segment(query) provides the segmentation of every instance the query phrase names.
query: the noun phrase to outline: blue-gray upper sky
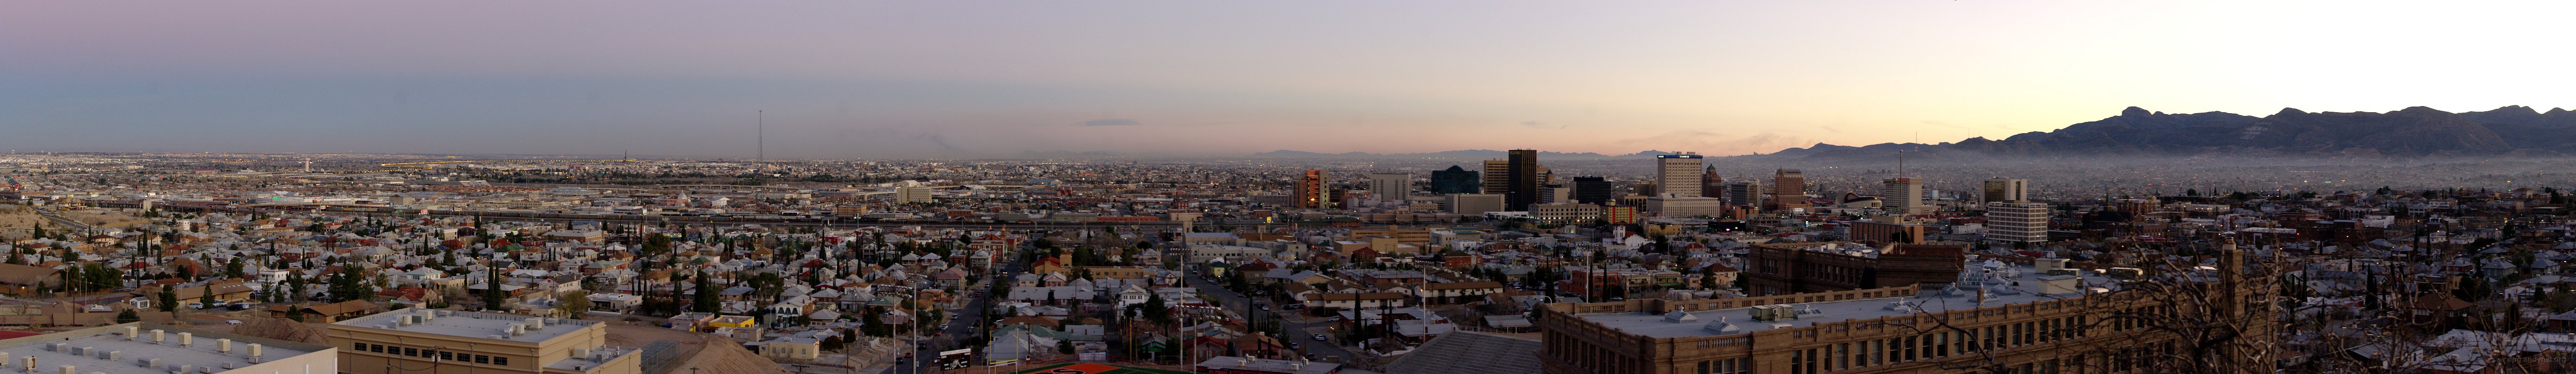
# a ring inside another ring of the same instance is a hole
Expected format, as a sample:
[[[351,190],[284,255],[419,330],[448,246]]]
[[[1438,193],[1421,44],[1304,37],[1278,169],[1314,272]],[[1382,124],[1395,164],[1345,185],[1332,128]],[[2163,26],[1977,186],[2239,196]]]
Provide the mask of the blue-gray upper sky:
[[[2459,112],[2513,105],[2576,107],[2564,21],[2570,2],[2160,2],[1888,0],[1735,2],[1383,1],[1213,2],[597,2],[589,1],[305,2],[12,2],[0,5],[0,149],[69,151],[552,153],[750,157],[756,111],[766,111],[769,156],[784,158],[970,156],[1058,150],[1211,155],[1275,150],[1409,152],[1478,148],[1623,153],[1652,149],[1740,155],[1820,142],[1848,144],[2002,136],[2108,117],[2127,105],[2168,112],[2385,111],[2420,105]]]

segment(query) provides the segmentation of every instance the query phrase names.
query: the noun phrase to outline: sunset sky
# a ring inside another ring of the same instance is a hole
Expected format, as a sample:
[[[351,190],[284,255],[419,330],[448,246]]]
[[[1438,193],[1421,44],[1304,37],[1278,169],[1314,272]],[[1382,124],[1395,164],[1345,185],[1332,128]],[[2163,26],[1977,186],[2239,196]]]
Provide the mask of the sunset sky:
[[[1621,154],[1650,149],[1732,155],[1825,143],[1938,142],[2048,130],[2110,116],[2131,105],[2164,112],[2389,111],[2416,105],[2457,112],[2516,105],[2576,108],[2576,32],[2564,19],[2576,2],[2178,2],[1909,0],[1720,2],[1412,1],[1178,2],[1071,1],[749,2],[442,1],[438,2],[86,1],[0,3],[0,148],[20,151],[387,152],[753,156],[755,113],[766,111],[768,155],[778,158],[1010,156],[1026,151],[1107,151],[1180,155],[1238,155],[1271,150],[1395,152],[1520,148]]]

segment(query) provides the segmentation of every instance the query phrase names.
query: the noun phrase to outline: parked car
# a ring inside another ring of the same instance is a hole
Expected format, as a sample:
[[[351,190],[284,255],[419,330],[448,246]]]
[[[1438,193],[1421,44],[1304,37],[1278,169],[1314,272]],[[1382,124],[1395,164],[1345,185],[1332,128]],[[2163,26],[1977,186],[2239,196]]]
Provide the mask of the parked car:
[[[239,320],[226,320],[225,324],[242,324],[243,322]]]
[[[1320,334],[1312,335],[1312,338],[1317,341],[1328,341],[1328,336]]]

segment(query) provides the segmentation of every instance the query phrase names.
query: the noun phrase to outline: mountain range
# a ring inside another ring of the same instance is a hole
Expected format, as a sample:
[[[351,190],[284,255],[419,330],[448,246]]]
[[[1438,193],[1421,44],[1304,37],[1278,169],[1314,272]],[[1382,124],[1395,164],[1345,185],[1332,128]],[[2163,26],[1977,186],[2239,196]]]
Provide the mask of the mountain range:
[[[1253,154],[1254,157],[1292,158],[1444,158],[1467,159],[1489,159],[1504,158],[1508,156],[1508,151],[1477,149],[1419,153],[1405,153],[1385,154],[1361,152],[1331,153],[1323,153],[1287,150],[1280,150]],[[1540,151],[1541,159],[1595,159],[1650,158],[1657,155],[1677,154],[1676,152],[1648,150],[1624,155],[1607,155],[1589,152],[1579,153],[1571,153]]]
[[[2072,125],[2055,131],[2022,133],[2002,139],[1972,138],[1949,144],[1885,143],[1857,147],[1823,144],[1774,152],[1771,156],[1815,158],[1881,158],[1900,151],[1919,152],[1931,157],[1976,155],[2013,156],[2112,156],[2225,154],[2352,157],[2494,156],[2559,156],[2576,153],[2576,111],[2554,108],[2544,113],[2525,106],[2508,106],[2488,111],[2453,113],[2418,106],[2390,112],[2309,112],[2287,108],[2271,115],[2259,117],[2220,112],[2170,114],[2131,107],[2116,116]]]

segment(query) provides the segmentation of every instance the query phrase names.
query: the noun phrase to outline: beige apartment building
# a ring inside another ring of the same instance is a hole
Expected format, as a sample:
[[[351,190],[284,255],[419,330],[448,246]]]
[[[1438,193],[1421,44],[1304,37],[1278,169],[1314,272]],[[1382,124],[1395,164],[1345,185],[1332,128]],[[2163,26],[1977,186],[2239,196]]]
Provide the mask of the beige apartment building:
[[[2042,373],[2108,373],[2160,371],[2191,363],[2162,358],[2194,348],[2174,330],[2152,327],[2200,324],[2156,321],[2194,321],[2243,327],[2234,343],[2209,347],[2211,367],[2265,374],[2274,368],[2270,348],[2276,343],[2278,305],[2269,298],[2277,289],[2262,269],[2248,269],[2238,256],[2222,256],[2220,269],[2174,275],[2187,281],[2144,286],[2126,271],[2071,268],[2054,259],[1973,259],[1957,284],[1934,287],[1906,286],[1768,296],[1682,301],[1638,299],[1619,302],[1550,304],[1539,310],[1538,327],[1544,332],[1540,372],[1553,374],[1914,373],[1993,372]],[[2236,253],[2231,242],[2221,252]]]
[[[497,373],[566,374],[640,374],[640,348],[605,346],[606,327],[602,322],[461,311],[408,308],[335,322],[328,326],[328,338],[339,351],[342,373],[369,374],[493,374]]]

